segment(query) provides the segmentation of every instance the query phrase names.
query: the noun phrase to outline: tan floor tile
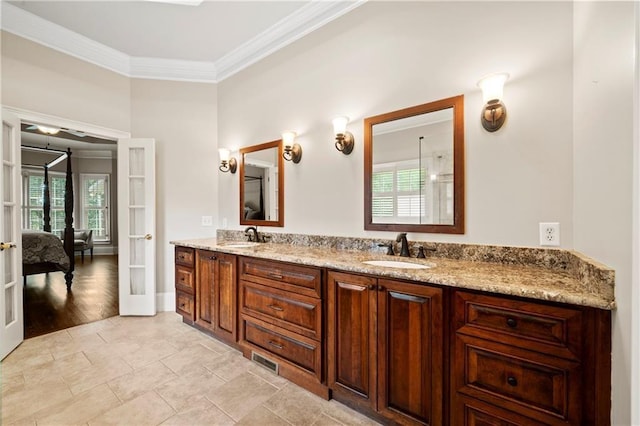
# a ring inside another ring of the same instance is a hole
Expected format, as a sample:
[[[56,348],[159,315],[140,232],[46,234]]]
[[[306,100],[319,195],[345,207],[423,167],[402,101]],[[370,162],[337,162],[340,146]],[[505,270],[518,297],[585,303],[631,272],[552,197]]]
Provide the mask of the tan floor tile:
[[[35,348],[24,349],[18,347],[1,362],[1,367],[3,374],[12,375],[34,368],[47,363],[53,361],[54,359],[49,350],[45,349]]]
[[[166,426],[172,425],[175,426],[183,425],[187,426],[200,425],[214,425],[218,426],[227,425],[233,425],[235,422],[203,396],[196,396],[189,399],[183,407],[181,411],[168,419],[161,425]]]
[[[252,374],[244,373],[214,390],[206,392],[205,396],[224,412],[235,420],[239,420],[251,411],[276,393],[278,389]]]
[[[313,423],[321,416],[327,405],[327,401],[313,394],[294,384],[289,384],[280,390],[263,404],[265,407],[272,411],[280,417],[295,425]]]
[[[2,413],[1,424],[9,424],[25,418],[30,418],[35,413],[46,408],[62,402],[71,400],[73,396],[68,387],[60,377],[53,376],[47,380],[43,380],[36,386],[23,386],[2,395]]]
[[[96,333],[92,333],[76,338],[72,338],[72,340],[63,344],[54,345],[50,347],[50,351],[54,358],[58,359],[74,353],[91,350],[99,350],[106,346],[106,342]]]
[[[37,419],[38,426],[49,425],[81,425],[111,409],[120,405],[121,403],[116,396],[107,385],[101,385],[79,395],[68,401],[52,406],[37,413],[33,416]]]
[[[101,331],[104,331],[117,326],[111,322],[107,321],[96,321],[89,323],[70,328],[67,330],[73,339],[77,339],[88,335],[95,334]]]
[[[350,425],[345,425],[339,421],[335,419],[324,413],[310,425],[315,426],[348,426]]]
[[[63,378],[75,396],[90,389],[98,385],[103,384],[122,376],[131,373],[133,370],[129,365],[119,358],[105,361],[98,364],[94,364],[75,371],[63,374]]]
[[[23,374],[24,376],[26,385],[31,386],[36,385],[43,380],[47,380],[54,375],[61,377],[91,366],[90,362],[82,352],[78,352],[37,366],[32,369],[25,370]]]
[[[221,354],[229,352],[236,351],[233,348],[212,337],[206,335],[206,334],[199,332],[201,339],[200,343],[204,346],[213,351]]]
[[[6,394],[6,393],[15,391],[19,388],[23,388],[25,384],[25,380],[24,375],[22,372],[10,374],[5,374],[2,370],[2,365],[0,365],[0,390],[2,395]],[[1,401],[0,404],[1,407]]]
[[[174,415],[174,411],[156,392],[149,392],[136,398],[106,412],[90,421],[88,425],[134,425],[138,426],[149,425],[157,425]]]
[[[191,371],[179,377],[160,386],[155,390],[177,411],[181,411],[187,405],[190,398],[197,395],[204,395],[208,390],[216,389],[225,384],[221,378],[213,374],[204,368],[199,369],[201,370]]]
[[[178,377],[170,369],[160,362],[155,362],[143,368],[122,376],[116,379],[109,381],[108,385],[121,401],[127,401],[150,391]]]
[[[329,416],[339,421],[345,425],[367,425],[369,426],[381,424],[374,420],[361,414],[334,400],[329,400],[327,404],[324,414]]]
[[[127,354],[122,355],[122,359],[135,369],[140,368],[144,366],[160,360],[178,352],[177,348],[166,340],[164,339],[157,339],[159,340],[148,341],[137,351]]]
[[[102,364],[107,363],[115,358],[120,358],[123,356],[141,349],[142,344],[134,341],[125,340],[123,341],[118,341],[106,343],[103,345],[84,350],[85,355],[92,364]]]
[[[258,406],[245,415],[240,421],[236,423],[239,426],[253,426],[257,425],[266,426],[291,426],[288,422],[278,416],[263,406]]]
[[[251,361],[243,357],[241,353],[235,350],[223,354],[204,363],[202,365],[210,371],[227,381],[244,374],[251,365]]]
[[[281,376],[277,375],[271,371],[255,362],[251,362],[247,370],[248,372],[257,376],[279,389],[283,388],[285,386],[290,383],[288,380]]]
[[[162,363],[176,373],[181,374],[199,368],[212,360],[222,356],[222,355],[207,348],[200,344],[194,344],[188,346],[174,354],[162,359]]]

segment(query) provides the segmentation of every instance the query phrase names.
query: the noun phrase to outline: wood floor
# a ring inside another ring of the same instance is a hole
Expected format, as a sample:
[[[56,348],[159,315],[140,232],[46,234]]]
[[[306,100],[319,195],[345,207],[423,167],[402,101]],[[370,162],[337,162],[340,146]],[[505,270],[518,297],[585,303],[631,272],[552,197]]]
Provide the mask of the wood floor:
[[[76,256],[74,277],[71,291],[67,292],[63,272],[56,272],[28,276],[24,294],[24,308],[25,338],[29,338],[78,325],[95,321],[118,315],[118,281],[117,256],[99,256],[85,256],[84,263]]]

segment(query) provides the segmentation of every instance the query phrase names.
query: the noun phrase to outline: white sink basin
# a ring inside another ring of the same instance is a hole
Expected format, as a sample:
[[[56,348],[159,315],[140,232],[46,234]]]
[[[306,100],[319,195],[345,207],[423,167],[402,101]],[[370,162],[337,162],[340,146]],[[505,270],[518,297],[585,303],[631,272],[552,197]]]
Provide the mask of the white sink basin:
[[[363,261],[363,263],[376,266],[389,267],[393,268],[414,269],[427,269],[431,267],[427,265],[408,262],[391,260],[371,260],[369,261]]]
[[[260,243],[252,242],[232,242],[228,243],[223,242],[219,243],[219,245],[224,247],[235,248],[248,248],[253,247],[258,245]]]

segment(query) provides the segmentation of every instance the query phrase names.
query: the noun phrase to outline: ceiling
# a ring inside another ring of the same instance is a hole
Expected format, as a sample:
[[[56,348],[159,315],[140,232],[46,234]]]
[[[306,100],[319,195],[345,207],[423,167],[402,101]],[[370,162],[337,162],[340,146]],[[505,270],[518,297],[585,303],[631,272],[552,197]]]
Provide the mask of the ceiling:
[[[2,1],[2,29],[47,46],[131,77],[212,82],[218,82],[362,4],[367,0],[242,1],[238,0],[206,0],[196,6],[144,0],[130,1],[42,1],[21,0],[17,1]]]

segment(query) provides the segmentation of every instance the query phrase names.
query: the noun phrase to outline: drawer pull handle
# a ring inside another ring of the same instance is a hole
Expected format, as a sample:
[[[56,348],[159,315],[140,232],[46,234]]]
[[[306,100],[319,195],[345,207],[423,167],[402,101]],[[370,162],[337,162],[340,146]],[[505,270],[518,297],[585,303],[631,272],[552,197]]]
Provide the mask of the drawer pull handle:
[[[283,277],[283,275],[275,273],[268,273],[268,276],[275,279],[282,279]]]
[[[208,259],[211,260],[215,260],[217,259],[216,256],[209,256]]]
[[[280,350],[284,348],[285,347],[272,341],[269,341],[268,344],[273,347]]]
[[[275,311],[283,311],[285,310],[281,307],[276,305],[268,305],[269,308]]]
[[[507,378],[507,382],[509,385],[514,387],[517,386],[518,382],[516,378],[512,376],[510,376]]]
[[[185,256],[184,255],[180,255],[177,257],[181,260],[184,260],[185,258]]]
[[[181,303],[180,306],[182,308],[186,307],[185,306],[185,303]]]
[[[517,321],[513,318],[507,318],[506,323],[509,327],[514,328],[517,326]]]
[[[184,282],[185,281],[185,277],[181,277],[180,280],[180,281]]]

